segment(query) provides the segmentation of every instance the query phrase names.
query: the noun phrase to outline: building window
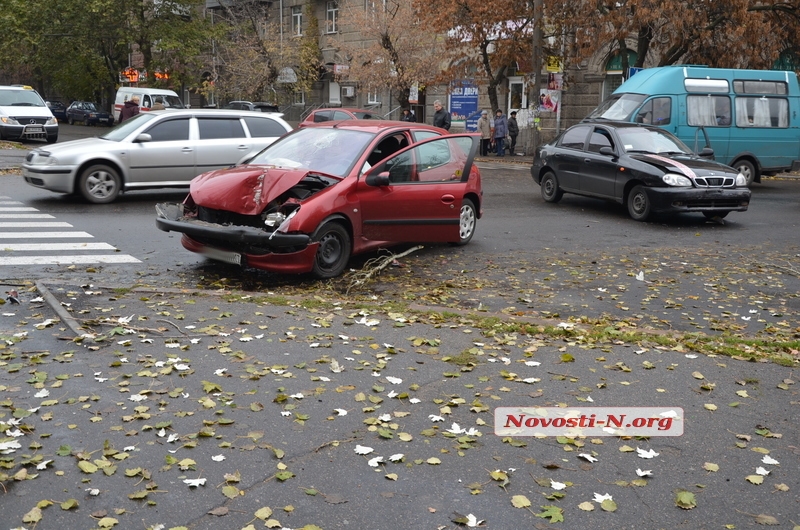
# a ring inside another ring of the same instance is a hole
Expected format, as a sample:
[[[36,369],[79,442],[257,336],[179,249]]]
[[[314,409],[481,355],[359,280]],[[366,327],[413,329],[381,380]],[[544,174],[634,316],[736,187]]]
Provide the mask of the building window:
[[[303,91],[298,91],[293,93],[293,105],[295,105],[300,106],[305,105],[305,92]]]
[[[297,36],[302,36],[302,6],[293,6],[292,9],[292,35]]]
[[[372,91],[368,92],[368,104],[379,104],[381,103],[379,93],[377,92],[370,92]]]
[[[338,15],[339,9],[338,2],[334,0],[335,1],[328,1],[326,5],[326,33],[334,33],[338,32]]]

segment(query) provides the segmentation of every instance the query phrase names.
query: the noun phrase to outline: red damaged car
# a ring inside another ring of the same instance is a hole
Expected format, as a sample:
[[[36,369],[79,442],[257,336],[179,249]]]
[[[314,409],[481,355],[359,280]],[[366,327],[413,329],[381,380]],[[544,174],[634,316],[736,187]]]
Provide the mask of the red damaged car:
[[[247,161],[231,168],[204,173],[191,182],[189,195],[183,203],[158,203],[156,224],[159,230],[181,232],[183,247],[216,260],[282,273],[311,273],[320,278],[335,277],[343,272],[351,255],[399,243],[428,242],[463,244],[470,242],[481,214],[482,194],[480,174],[473,162],[480,138],[474,134],[447,134],[444,130],[422,124],[387,121],[350,120],[309,126],[289,133]]]

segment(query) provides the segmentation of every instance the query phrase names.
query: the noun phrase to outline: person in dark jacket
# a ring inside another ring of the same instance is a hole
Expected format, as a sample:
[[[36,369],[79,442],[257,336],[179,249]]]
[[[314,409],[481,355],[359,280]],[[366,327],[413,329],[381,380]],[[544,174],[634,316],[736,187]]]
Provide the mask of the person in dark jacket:
[[[407,122],[415,122],[416,120],[414,114],[412,114],[410,110],[406,108],[402,110],[402,113],[400,119],[400,121]]]
[[[506,118],[500,109],[497,109],[494,124],[494,131],[493,136],[496,146],[496,156],[500,157],[504,157],[504,142],[505,138],[508,134],[508,123]]]
[[[451,124],[451,118],[449,113],[444,109],[440,100],[434,101],[434,106],[435,112],[433,118],[433,125],[444,129],[449,131]]]
[[[519,133],[519,129],[516,117],[517,111],[512,111],[508,120],[508,135],[510,138],[509,152],[513,157],[516,144],[516,140]]]
[[[120,112],[119,119],[119,124],[126,120],[136,115],[140,112],[139,102],[140,100],[138,96],[133,96],[130,100],[126,101],[123,107]]]

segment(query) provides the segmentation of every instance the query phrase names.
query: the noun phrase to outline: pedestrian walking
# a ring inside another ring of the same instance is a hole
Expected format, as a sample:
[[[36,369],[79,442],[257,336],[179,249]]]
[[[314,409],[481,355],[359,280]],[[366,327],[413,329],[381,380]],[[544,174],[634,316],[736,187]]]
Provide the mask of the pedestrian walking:
[[[516,119],[517,111],[512,111],[508,120],[508,135],[510,139],[509,154],[513,156],[514,154],[518,133],[519,135],[519,129],[518,124]]]
[[[492,127],[488,117],[488,111],[483,110],[480,117],[477,122],[477,128],[480,133],[481,137],[480,151],[482,156],[488,156],[488,152],[492,137]]]
[[[496,149],[496,156],[500,157],[504,157],[504,142],[505,138],[508,134],[508,122],[501,109],[497,109],[494,121],[494,128],[493,137]]]
[[[125,102],[123,107],[120,112],[119,119],[119,124],[128,119],[140,113],[140,109],[139,104],[140,99],[139,96],[134,95],[131,99]]]
[[[434,106],[435,112],[433,118],[433,126],[439,127],[449,131],[451,124],[451,118],[449,112],[444,109],[442,104],[440,100],[434,101]]]

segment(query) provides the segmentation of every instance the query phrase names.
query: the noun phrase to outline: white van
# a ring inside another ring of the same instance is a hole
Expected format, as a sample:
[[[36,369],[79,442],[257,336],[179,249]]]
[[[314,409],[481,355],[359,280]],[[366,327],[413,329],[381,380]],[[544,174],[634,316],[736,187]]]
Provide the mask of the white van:
[[[177,93],[171,90],[140,87],[122,87],[117,90],[114,107],[114,121],[118,122],[120,112],[126,102],[130,100],[133,96],[138,96],[141,111],[149,111],[154,104],[159,101],[163,104],[165,108],[179,109],[186,108]]]
[[[0,86],[0,140],[20,140],[41,139],[51,143],[56,142],[58,137],[58,122],[45,102],[31,86],[16,85],[14,86]]]

